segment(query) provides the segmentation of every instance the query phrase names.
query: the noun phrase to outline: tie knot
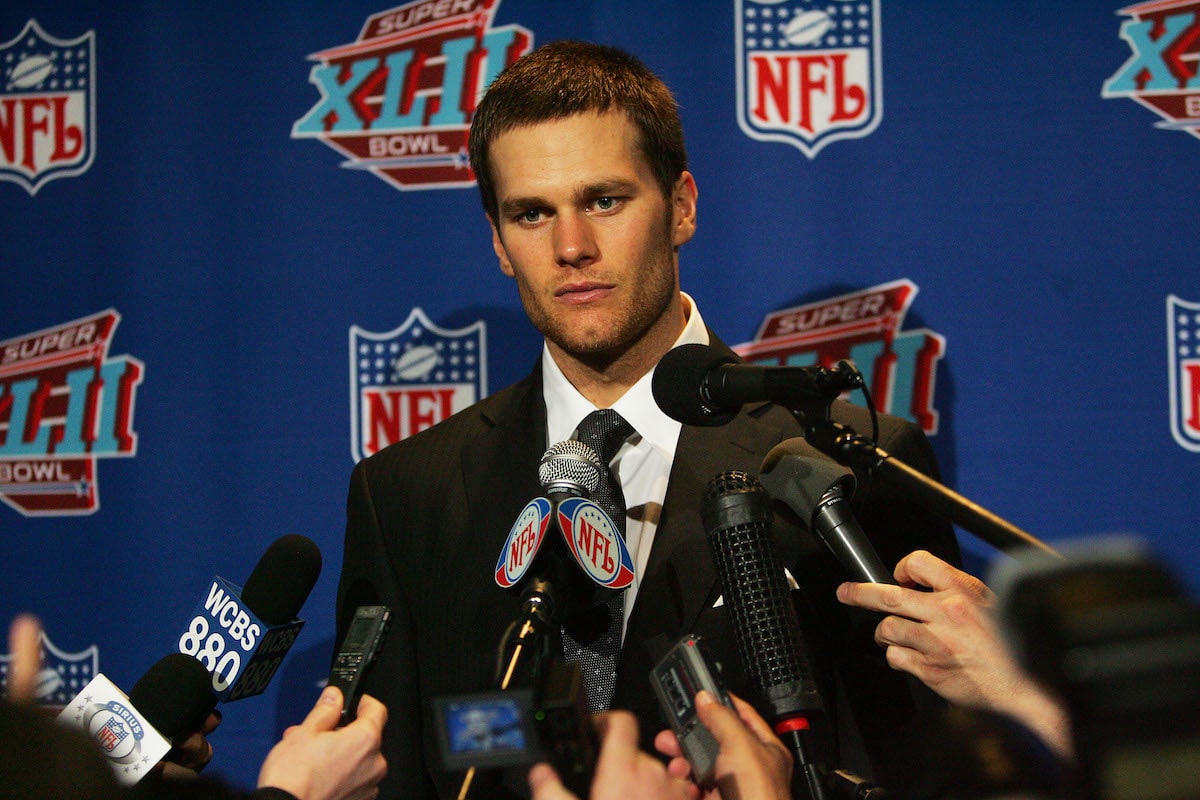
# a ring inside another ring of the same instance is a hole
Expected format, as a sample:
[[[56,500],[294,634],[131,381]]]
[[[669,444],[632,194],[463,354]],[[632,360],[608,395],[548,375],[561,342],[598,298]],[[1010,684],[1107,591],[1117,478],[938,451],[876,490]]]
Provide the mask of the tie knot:
[[[606,466],[611,461],[623,443],[635,429],[615,410],[609,408],[597,410],[588,415],[579,425],[576,436],[577,440],[591,447]]]

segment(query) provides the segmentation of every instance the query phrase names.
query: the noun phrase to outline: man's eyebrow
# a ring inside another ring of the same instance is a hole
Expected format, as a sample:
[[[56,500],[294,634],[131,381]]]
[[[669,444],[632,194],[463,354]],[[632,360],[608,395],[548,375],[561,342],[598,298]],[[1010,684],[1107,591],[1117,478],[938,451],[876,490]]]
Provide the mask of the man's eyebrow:
[[[623,195],[635,192],[637,188],[636,182],[617,178],[596,181],[579,187],[573,192],[575,202],[585,202],[597,197],[609,195]],[[532,195],[528,196],[518,196],[506,198],[499,203],[499,209],[502,214],[507,215],[519,213],[529,209],[550,207],[551,203],[543,197]]]
[[[633,193],[637,187],[636,182],[618,178],[598,181],[581,187],[576,192],[577,199],[584,200],[599,196],[611,195],[616,194],[621,195]]]
[[[532,208],[546,207],[549,204],[542,198],[534,196],[516,197],[507,198],[499,203],[499,209],[502,215],[510,215],[522,212]]]

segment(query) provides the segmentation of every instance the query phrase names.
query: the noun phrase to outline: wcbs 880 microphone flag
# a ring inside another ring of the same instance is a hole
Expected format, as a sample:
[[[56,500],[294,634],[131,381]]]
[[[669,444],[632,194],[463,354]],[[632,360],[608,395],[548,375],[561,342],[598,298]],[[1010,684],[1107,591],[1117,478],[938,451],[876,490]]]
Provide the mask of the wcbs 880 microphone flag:
[[[296,617],[320,573],[322,560],[319,549],[309,538],[293,534],[277,538],[262,556],[242,588],[220,577],[214,577],[178,641],[178,651],[199,660],[212,675],[212,689],[218,699],[228,701],[256,695],[263,692],[305,623]]]

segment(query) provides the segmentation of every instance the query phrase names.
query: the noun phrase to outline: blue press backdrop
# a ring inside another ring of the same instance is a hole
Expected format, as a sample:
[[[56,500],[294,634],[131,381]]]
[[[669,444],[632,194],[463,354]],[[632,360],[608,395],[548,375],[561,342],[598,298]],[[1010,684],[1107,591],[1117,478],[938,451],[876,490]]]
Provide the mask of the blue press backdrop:
[[[230,705],[217,735],[214,769],[247,786],[281,729],[303,718],[328,665],[351,447],[349,330],[391,331],[418,306],[443,329],[486,322],[488,391],[525,375],[541,347],[495,257],[474,187],[402,191],[364,170],[338,168],[346,158],[313,138],[292,138],[293,126],[320,101],[308,56],[354,41],[367,17],[389,9],[385,2],[163,3],[15,0],[0,8],[0,43],[17,36],[31,19],[59,40],[94,32],[94,154],[86,172],[45,182],[33,196],[15,181],[0,181],[0,340],[16,339],[109,309],[121,314],[108,354],[127,354],[145,365],[132,416],[136,455],[95,459],[100,507],[88,515],[30,516],[0,505],[1,620],[27,608],[43,616],[52,642],[69,651],[99,644],[101,670],[125,689],[170,649],[213,574],[242,583],[268,543],[286,532],[307,534],[325,554],[324,570],[302,614],[309,624],[266,694]],[[950,486],[1050,542],[1109,531],[1136,531],[1196,586],[1198,454],[1171,435],[1167,296],[1200,301],[1196,251],[1200,139],[1186,131],[1159,129],[1157,114],[1128,98],[1102,96],[1102,87],[1132,55],[1119,2],[882,0],[880,25],[882,118],[873,134],[827,144],[813,159],[786,143],[756,141],[738,129],[737,16],[733,2],[654,0],[564,3],[500,0],[492,26],[521,26],[537,43],[574,37],[619,45],[641,56],[677,92],[700,194],[700,232],[682,252],[683,285],[728,343],[750,342],[768,312],[905,278],[919,287],[903,328],[927,328],[945,338],[931,402],[940,419],[932,439]],[[963,534],[971,565],[980,569],[995,551]],[[13,108],[0,107],[0,124],[15,125]]]

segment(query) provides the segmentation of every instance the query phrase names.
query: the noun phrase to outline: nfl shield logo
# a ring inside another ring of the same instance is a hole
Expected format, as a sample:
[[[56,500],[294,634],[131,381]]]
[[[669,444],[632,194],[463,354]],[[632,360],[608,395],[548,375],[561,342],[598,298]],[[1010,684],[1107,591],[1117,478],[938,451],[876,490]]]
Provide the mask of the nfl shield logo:
[[[1200,452],[1200,303],[1185,301],[1174,295],[1168,295],[1166,308],[1170,375],[1170,410],[1172,434],[1179,445],[1191,451]]]
[[[840,139],[865,137],[877,127],[882,116],[881,32],[879,0],[735,0],[737,61],[738,119],[742,131],[753,139],[791,143],[811,159],[827,144]]]
[[[384,447],[434,425],[473,404],[486,395],[486,338],[484,320],[458,330],[446,330],[435,325],[420,308],[415,308],[401,326],[387,333],[373,333],[356,326],[350,328],[350,358],[352,453],[356,461],[373,454]]]
[[[512,526],[496,566],[495,577],[497,585],[503,588],[509,588],[515,585],[523,578],[539,552],[552,519],[552,507],[550,501],[543,497],[533,498],[521,512]]]
[[[590,500],[580,497],[569,497],[560,503],[557,510],[560,530],[569,549],[581,569],[598,584],[613,589],[624,589],[633,582],[635,575],[631,556],[618,528],[602,508]]]
[[[94,738],[103,750],[107,752],[113,752],[117,746],[127,738],[130,732],[128,728],[117,718],[109,718],[94,732]]]
[[[37,676],[33,700],[40,706],[52,708],[62,708],[99,673],[99,648],[94,644],[79,652],[67,652],[58,648],[43,631],[40,636],[42,662],[43,666]],[[0,695],[6,694],[9,667],[12,659],[12,654],[0,654]]]
[[[0,179],[16,182],[33,195],[46,183],[57,178],[79,175],[90,167],[95,153],[95,35],[93,30],[73,40],[62,40],[49,35],[32,18],[16,37],[0,45],[0,161]]]

